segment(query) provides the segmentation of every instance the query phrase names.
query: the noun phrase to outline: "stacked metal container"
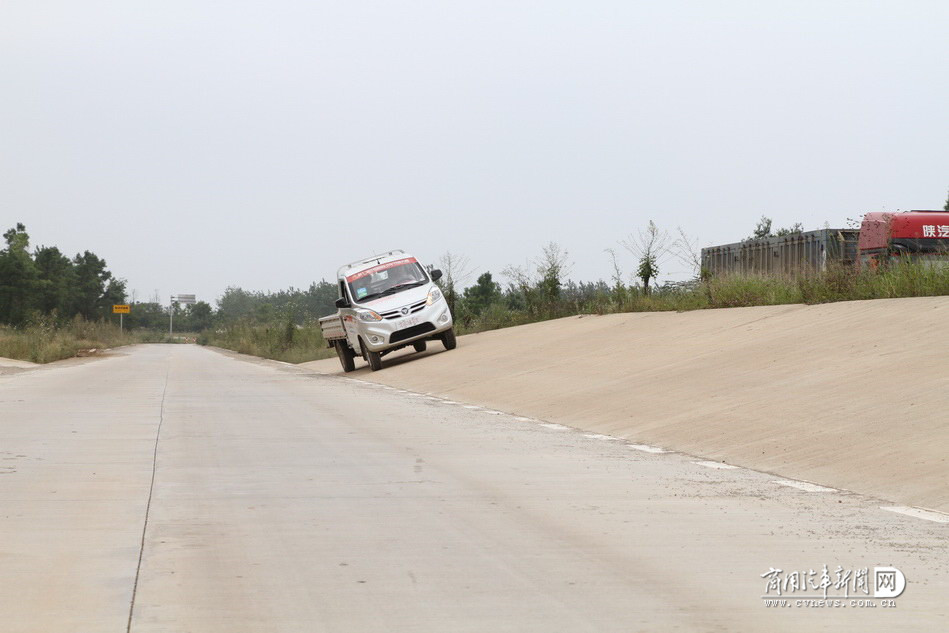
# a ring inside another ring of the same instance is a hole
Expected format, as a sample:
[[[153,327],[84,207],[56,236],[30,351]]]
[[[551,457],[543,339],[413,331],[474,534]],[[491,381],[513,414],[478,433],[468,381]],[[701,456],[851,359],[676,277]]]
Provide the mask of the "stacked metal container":
[[[859,229],[822,229],[776,237],[751,239],[735,243],[702,248],[702,265],[704,270],[714,275],[731,274],[797,275],[808,272],[826,271],[828,265],[836,262],[842,265],[853,265],[856,258]]]

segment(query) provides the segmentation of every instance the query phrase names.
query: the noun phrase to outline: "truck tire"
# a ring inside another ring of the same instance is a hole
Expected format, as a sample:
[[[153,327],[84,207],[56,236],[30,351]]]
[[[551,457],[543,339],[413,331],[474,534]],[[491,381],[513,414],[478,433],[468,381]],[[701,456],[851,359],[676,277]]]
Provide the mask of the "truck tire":
[[[355,370],[355,366],[354,359],[355,355],[352,349],[342,340],[337,340],[334,344],[339,359],[343,369],[347,373]]]
[[[441,333],[441,339],[446,350],[450,350],[455,349],[456,345],[456,337],[453,328]]]
[[[427,345],[425,340],[420,340],[422,341],[417,341],[413,343],[413,348],[414,346],[415,351],[420,353],[426,351]]]
[[[368,363],[372,371],[377,371],[382,369],[381,353],[370,351],[367,347],[365,351]]]

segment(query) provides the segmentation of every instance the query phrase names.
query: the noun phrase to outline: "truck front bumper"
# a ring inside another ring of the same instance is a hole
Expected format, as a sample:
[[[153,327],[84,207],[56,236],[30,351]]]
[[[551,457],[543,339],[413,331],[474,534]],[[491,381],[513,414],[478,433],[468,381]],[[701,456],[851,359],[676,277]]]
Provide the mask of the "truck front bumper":
[[[380,352],[404,346],[415,341],[433,338],[453,327],[453,319],[447,304],[442,300],[407,318],[403,318],[366,323],[361,323],[363,333],[362,338],[369,350],[376,352]]]

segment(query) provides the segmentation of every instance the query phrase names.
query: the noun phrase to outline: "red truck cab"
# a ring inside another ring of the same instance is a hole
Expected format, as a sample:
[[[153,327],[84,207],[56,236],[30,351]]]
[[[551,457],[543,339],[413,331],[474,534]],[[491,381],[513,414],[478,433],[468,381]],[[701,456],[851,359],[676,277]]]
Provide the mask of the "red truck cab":
[[[943,265],[949,263],[949,212],[937,211],[911,211],[900,213],[874,212],[865,214],[859,234],[857,261],[861,267],[866,266],[874,268],[884,261],[900,261],[895,258],[910,257],[917,260]]]

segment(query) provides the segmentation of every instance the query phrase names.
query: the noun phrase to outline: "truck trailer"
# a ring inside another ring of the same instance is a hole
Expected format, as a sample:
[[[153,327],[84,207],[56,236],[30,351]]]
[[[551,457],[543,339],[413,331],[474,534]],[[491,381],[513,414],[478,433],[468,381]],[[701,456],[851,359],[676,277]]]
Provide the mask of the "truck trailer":
[[[874,268],[885,262],[899,261],[906,258],[940,264],[949,263],[949,212],[916,210],[902,213],[866,213],[859,229],[826,229],[794,233],[782,236],[750,239],[735,243],[703,248],[701,256],[703,272],[714,275],[734,274],[795,275],[826,271],[829,265],[863,268]]]
[[[704,248],[701,254],[703,272],[714,275],[731,274],[793,275],[809,272],[824,272],[830,262],[840,262],[846,265],[855,263],[857,255],[858,229],[821,229],[782,236],[751,239],[740,242]]]

